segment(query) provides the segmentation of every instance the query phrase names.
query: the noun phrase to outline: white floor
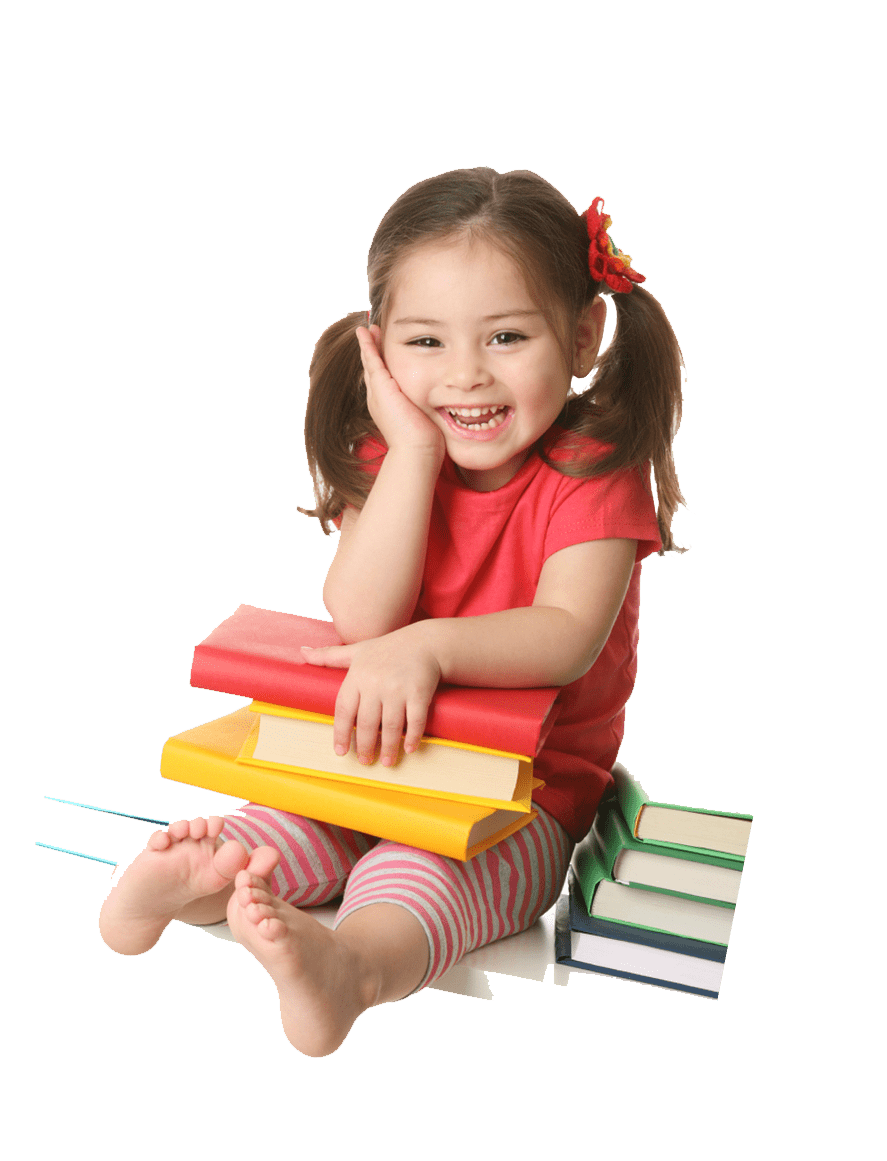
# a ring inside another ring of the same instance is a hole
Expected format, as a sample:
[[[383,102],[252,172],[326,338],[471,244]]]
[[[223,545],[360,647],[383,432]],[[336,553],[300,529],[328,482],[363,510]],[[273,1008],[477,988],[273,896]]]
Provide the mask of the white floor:
[[[556,964],[554,960],[554,923],[555,909],[551,908],[532,928],[525,932],[496,942],[467,955],[447,973],[430,986],[435,989],[482,999],[493,999],[486,972],[543,983],[551,966],[553,983],[562,986],[566,984],[570,974],[578,970]],[[312,909],[311,914],[327,926],[332,926],[337,912],[337,904],[333,903]],[[226,922],[201,929],[215,936],[234,940]]]

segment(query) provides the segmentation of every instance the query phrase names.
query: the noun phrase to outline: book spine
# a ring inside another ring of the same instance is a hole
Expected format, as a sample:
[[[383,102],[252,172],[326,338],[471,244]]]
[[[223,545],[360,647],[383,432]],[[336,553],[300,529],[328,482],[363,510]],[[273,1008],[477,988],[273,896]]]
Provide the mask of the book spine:
[[[623,848],[622,837],[617,821],[621,814],[612,799],[610,808],[599,808],[593,824],[595,834],[598,839],[603,863],[606,874],[612,878],[615,864],[617,858]]]
[[[626,768],[617,763],[613,771],[617,799],[623,816],[627,823],[632,836],[636,837],[641,813],[648,800],[645,793],[640,785],[630,774]]]
[[[572,868],[578,881],[588,914],[590,915],[594,893],[599,883],[608,878],[607,872],[602,859],[593,829],[586,838],[576,846],[572,859]]]

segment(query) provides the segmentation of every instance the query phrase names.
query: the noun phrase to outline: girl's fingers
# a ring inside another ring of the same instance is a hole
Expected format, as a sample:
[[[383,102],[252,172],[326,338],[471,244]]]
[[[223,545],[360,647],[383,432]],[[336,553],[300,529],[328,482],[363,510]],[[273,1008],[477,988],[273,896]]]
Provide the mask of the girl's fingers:
[[[347,668],[351,665],[353,651],[351,646],[339,646],[317,647],[301,646],[301,653],[304,661],[310,664],[327,667]]]
[[[403,732],[403,724],[404,712],[402,707],[386,707],[383,712],[381,727],[381,737],[380,754],[381,764],[386,767],[395,765],[398,758]]]
[[[407,722],[404,740],[404,753],[409,754],[416,750],[424,734],[427,720],[428,706],[427,700],[410,703],[407,707]]]
[[[353,731],[358,711],[359,697],[356,692],[352,693],[347,683],[343,683],[336,700],[334,712],[333,739],[333,744],[336,754],[340,756],[347,754],[351,746]]]
[[[388,372],[377,343],[376,337],[369,329],[362,327],[357,327],[357,335],[360,346],[362,362],[367,375],[380,370],[388,377]],[[380,328],[374,328],[377,332]]]
[[[372,764],[375,758],[380,726],[382,715],[382,705],[377,701],[371,701],[367,699],[362,699],[357,713],[355,733],[355,747],[359,761],[363,764]]]
[[[380,401],[382,401],[384,414],[384,401],[388,400],[392,393],[396,394],[400,393],[383,360],[372,335],[364,328],[358,328],[357,332],[360,343],[360,350],[367,396],[367,403],[371,414],[378,424],[381,417],[376,415]]]
[[[379,342],[381,338],[381,328],[377,325],[371,326],[357,326],[356,332],[361,348],[379,355]]]

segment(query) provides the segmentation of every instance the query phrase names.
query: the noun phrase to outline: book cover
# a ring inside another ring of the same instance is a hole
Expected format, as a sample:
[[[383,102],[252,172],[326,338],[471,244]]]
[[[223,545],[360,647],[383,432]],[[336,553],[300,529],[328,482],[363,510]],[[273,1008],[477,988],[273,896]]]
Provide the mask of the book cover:
[[[328,715],[334,714],[336,697],[347,670],[312,666],[302,660],[301,645],[316,647],[342,644],[331,622],[242,605],[195,648],[191,674],[192,686],[244,696],[275,705]],[[557,688],[499,689],[440,685],[431,703],[425,730],[429,736],[504,751],[531,759],[538,754],[553,723]]]
[[[248,708],[258,717],[237,759],[238,763],[245,763],[413,793],[526,813],[532,809],[531,793],[542,781],[533,778],[532,763],[525,758],[462,743],[452,743],[425,737],[413,754],[401,756],[394,767],[368,767],[361,764],[353,750],[342,756],[335,755],[332,740],[333,720],[331,716],[272,706],[254,701]],[[288,736],[290,726],[295,727],[292,737]]]
[[[160,773],[165,777],[209,789],[462,860],[470,858],[512,834],[535,818],[537,812],[517,813],[349,783],[237,763],[236,759],[257,717],[247,707],[169,739],[163,748]]]
[[[652,844],[681,846],[704,851],[713,850],[745,857],[752,821],[752,815],[684,806],[652,801],[640,783],[617,761],[612,770],[619,806],[633,836],[641,841]]]
[[[558,899],[555,917],[555,961],[564,965],[713,998],[718,998],[727,950],[713,945],[591,919],[585,911],[581,891],[575,876],[570,873],[568,893]]]

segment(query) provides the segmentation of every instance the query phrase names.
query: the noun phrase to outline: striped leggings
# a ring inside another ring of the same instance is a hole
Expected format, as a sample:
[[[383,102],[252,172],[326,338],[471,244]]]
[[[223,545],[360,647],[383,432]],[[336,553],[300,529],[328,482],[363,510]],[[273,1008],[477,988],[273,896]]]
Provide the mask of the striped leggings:
[[[376,903],[397,904],[407,909],[422,925],[429,943],[429,968],[417,991],[436,980],[469,952],[501,938],[527,929],[558,900],[574,845],[559,823],[537,806],[538,818],[467,863],[274,809],[251,804],[226,817],[222,837],[239,841],[249,850],[265,845],[278,849],[281,859],[273,874],[272,890],[279,898],[303,909],[320,905],[343,896],[334,926],[358,909]]]

